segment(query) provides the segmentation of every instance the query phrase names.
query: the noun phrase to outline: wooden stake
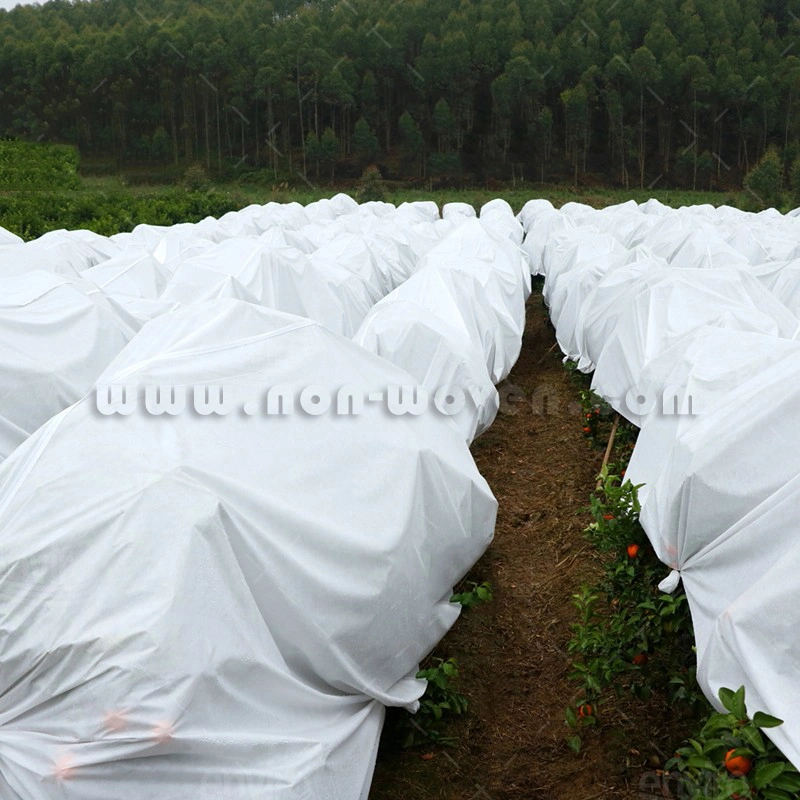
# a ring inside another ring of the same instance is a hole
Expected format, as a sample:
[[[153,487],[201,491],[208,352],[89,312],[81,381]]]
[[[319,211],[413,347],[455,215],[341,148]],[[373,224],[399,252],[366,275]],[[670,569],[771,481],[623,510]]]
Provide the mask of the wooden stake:
[[[619,416],[618,412],[615,416],[603,460],[601,471],[607,467],[618,427],[619,420]],[[599,478],[597,482],[595,491],[599,491],[602,485],[602,478]]]

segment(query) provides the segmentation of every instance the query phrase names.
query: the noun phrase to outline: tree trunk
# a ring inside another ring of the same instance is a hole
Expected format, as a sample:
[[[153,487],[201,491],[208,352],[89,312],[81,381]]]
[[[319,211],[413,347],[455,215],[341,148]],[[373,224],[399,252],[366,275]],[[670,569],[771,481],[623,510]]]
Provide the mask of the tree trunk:
[[[171,83],[168,88],[169,98],[170,125],[171,129],[173,148],[173,154],[174,162],[177,166],[179,162],[179,155],[177,131],[173,93]]]
[[[300,90],[299,57],[296,63],[296,81],[300,130],[300,135],[302,146],[303,176],[307,177],[306,152],[305,135],[304,130],[302,106],[302,100]]]
[[[221,170],[221,137],[220,116],[219,91],[215,92],[216,104],[216,118],[217,140],[217,151],[218,169]]]
[[[646,157],[645,152],[645,132],[644,128],[643,99],[643,84],[640,80],[640,107],[639,130],[639,156],[640,178],[640,189],[644,189],[644,184],[645,162]]]
[[[210,147],[209,116],[208,90],[205,86],[203,89],[205,122],[206,168],[210,170],[210,160],[211,156]]]
[[[692,130],[694,138],[693,149],[693,182],[692,189],[696,190],[698,150],[697,121],[697,112],[696,89],[694,92],[693,115],[693,130]]]
[[[785,126],[784,147],[784,151],[788,147],[789,129],[790,125],[791,113],[793,98],[793,87],[790,87],[789,95],[787,105]]]

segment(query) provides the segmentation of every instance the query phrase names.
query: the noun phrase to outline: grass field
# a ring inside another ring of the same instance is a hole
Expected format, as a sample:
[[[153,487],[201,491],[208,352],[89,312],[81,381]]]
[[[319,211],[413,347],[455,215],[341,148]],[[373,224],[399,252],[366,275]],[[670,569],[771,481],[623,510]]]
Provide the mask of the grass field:
[[[441,205],[450,202],[466,202],[477,207],[497,197],[504,197],[517,212],[530,199],[539,197],[548,199],[558,207],[567,202],[581,202],[598,208],[631,200],[642,202],[654,197],[667,205],[675,207],[709,203],[716,206],[726,204],[741,206],[747,204],[747,194],[743,192],[696,191],[677,189],[622,189],[607,187],[574,187],[567,184],[528,183],[523,187],[481,187],[454,189],[404,188],[387,181],[385,185],[386,200],[396,204],[418,200],[433,200]],[[272,185],[242,182],[211,183],[210,190],[223,192],[248,203],[283,202],[298,202],[304,205],[322,198],[329,198],[340,192],[355,195],[355,186],[352,182],[331,186],[325,184],[288,186],[284,183]],[[150,184],[130,185],[118,177],[87,177],[82,178],[82,188],[75,193],[125,193],[134,196],[145,196],[165,194],[175,190],[175,184],[154,185]]]

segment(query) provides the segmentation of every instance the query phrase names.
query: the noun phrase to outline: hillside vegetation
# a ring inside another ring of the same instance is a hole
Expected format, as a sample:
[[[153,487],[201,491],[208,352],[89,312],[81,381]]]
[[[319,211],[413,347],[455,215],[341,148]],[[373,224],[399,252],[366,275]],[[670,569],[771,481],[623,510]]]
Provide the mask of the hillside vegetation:
[[[385,177],[558,181],[704,189],[737,186],[772,144],[780,149],[786,173],[798,152],[800,73],[800,0],[459,0],[406,0],[388,3],[377,0],[231,0],[221,3],[210,0],[53,0],[0,13],[0,86],[4,87],[0,136],[73,144],[100,171],[116,174],[124,164],[149,164],[161,170],[196,163],[219,175],[266,170],[268,175],[322,182],[358,176],[366,165],[377,162]]]

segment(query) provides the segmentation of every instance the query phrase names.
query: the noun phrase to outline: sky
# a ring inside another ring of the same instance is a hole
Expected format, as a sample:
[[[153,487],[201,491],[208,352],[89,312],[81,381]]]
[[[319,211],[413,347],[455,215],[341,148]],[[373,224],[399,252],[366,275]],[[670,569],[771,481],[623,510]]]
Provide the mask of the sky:
[[[5,9],[10,9],[20,4],[31,4],[33,0],[0,0],[0,8]]]

